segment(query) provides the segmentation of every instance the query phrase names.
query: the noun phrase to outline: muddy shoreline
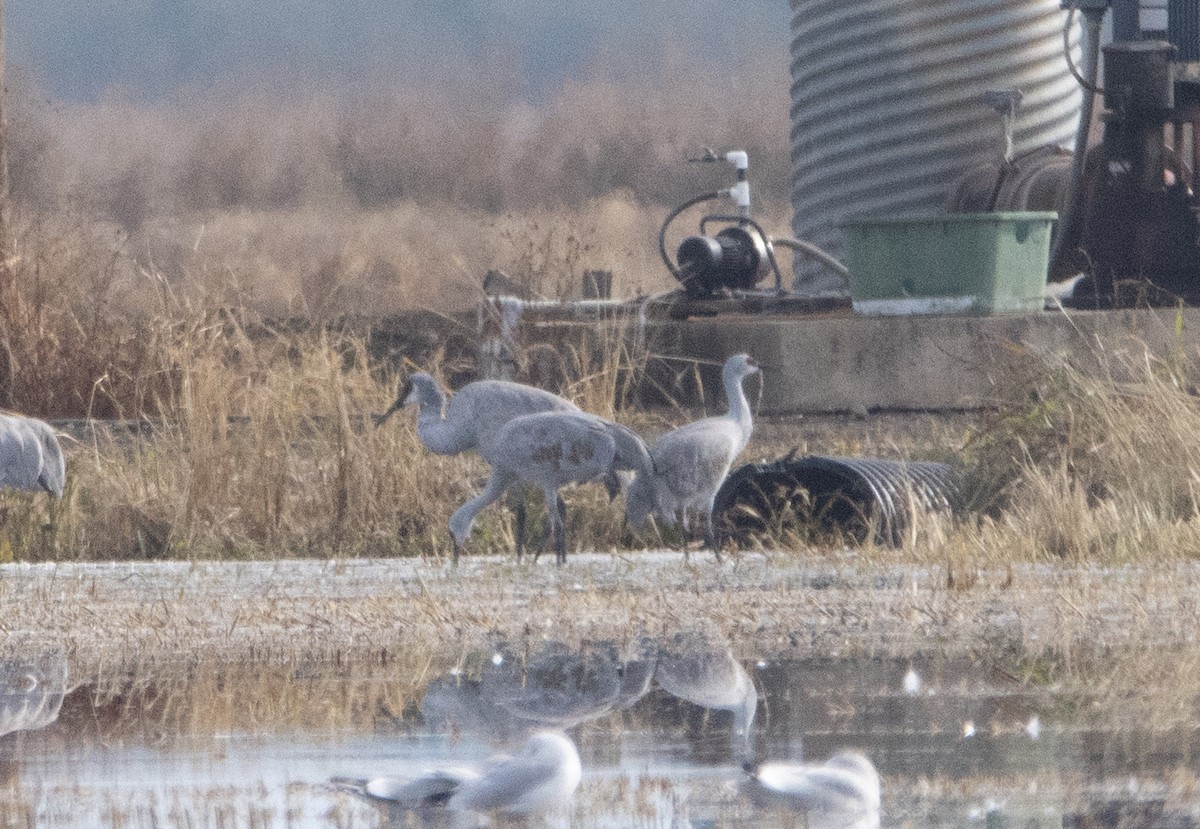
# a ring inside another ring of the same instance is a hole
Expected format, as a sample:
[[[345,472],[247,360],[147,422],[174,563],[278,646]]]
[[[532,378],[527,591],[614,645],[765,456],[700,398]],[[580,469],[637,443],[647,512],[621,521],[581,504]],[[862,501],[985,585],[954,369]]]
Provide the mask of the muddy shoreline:
[[[578,554],[562,569],[544,561],[533,566],[487,557],[465,559],[456,571],[435,560],[374,560],[211,563],[12,564],[0,567],[0,621],[8,644],[66,648],[77,676],[125,665],[251,661],[288,663],[376,659],[419,649],[476,646],[491,638],[631,641],[638,636],[701,630],[725,637],[743,658],[966,656],[990,660],[1029,659],[1048,652],[1078,656],[1135,653],[1150,648],[1198,652],[1200,565],[1188,563],[1121,568],[1019,565],[951,574],[945,568],[872,563],[854,555],[821,559],[751,553],[721,565],[694,556],[689,566],[678,553]]]

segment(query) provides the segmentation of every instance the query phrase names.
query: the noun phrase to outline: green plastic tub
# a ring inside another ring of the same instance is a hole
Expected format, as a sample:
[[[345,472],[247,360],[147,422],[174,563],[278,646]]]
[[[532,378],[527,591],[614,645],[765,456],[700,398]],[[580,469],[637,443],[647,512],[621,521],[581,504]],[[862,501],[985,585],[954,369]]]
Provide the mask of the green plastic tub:
[[[1023,313],[1043,310],[1052,225],[1058,215],[1053,212],[1001,212],[910,216],[872,217],[849,220],[841,224],[847,234],[850,293],[856,313],[871,315]]]

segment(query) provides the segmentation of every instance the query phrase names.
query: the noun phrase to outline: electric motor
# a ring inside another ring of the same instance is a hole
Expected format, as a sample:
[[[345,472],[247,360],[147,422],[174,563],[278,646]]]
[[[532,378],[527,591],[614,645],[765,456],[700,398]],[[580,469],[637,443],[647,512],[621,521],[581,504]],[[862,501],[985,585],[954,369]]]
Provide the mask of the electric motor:
[[[765,244],[759,235],[739,226],[730,226],[721,230],[714,236],[699,235],[686,237],[677,249],[678,276],[688,294],[694,297],[709,296],[723,289],[752,289],[766,272],[768,262]]]

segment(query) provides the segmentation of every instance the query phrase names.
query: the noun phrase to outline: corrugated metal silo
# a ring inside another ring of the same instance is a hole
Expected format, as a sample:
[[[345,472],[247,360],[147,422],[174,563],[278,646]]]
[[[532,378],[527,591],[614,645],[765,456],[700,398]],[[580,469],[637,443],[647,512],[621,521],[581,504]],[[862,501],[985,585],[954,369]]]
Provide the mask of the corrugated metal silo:
[[[791,152],[793,181],[793,233],[840,256],[844,247],[839,222],[850,217],[943,209],[955,179],[974,164],[999,156],[1003,149],[1001,119],[982,99],[986,90],[1017,88],[1024,94],[1013,133],[1016,153],[1047,144],[1072,145],[1081,98],[1079,86],[1069,73],[1062,46],[1065,15],[1058,0],[793,0],[791,59]],[[807,259],[796,258],[795,289],[809,294],[844,290],[841,280]],[[1071,35],[1075,62],[1079,61],[1079,26]]]

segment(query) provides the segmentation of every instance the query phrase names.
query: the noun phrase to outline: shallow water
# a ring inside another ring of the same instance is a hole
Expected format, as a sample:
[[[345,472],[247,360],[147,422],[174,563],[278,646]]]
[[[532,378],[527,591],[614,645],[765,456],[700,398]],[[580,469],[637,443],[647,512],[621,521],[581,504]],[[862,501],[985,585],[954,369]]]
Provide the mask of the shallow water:
[[[557,645],[496,649],[462,656],[453,671],[431,678],[423,699],[399,712],[363,712],[351,727],[303,729],[262,724],[251,731],[217,731],[199,716],[184,727],[137,706],[119,713],[90,706],[93,690],[83,686],[66,695],[61,717],[45,725],[47,704],[18,706],[21,696],[56,691],[53,665],[35,682],[37,659],[0,663],[1,710],[37,710],[19,730],[0,738],[0,825],[108,827],[351,827],[384,825],[385,815],[372,804],[330,786],[330,777],[414,776],[439,763],[475,763],[499,749],[515,750],[531,727],[563,727],[579,746],[585,777],[565,822],[574,827],[672,827],[675,810],[683,803],[695,828],[806,825],[779,811],[766,811],[743,791],[742,753],[759,760],[823,759],[843,748],[861,749],[882,774],[884,827],[1057,827],[1106,801],[1121,801],[1126,812],[1164,809],[1167,817],[1137,825],[1188,826],[1200,800],[1194,776],[1200,743],[1194,731],[1164,731],[1107,721],[1083,692],[1028,683],[970,660],[891,660],[854,658],[799,662],[735,660],[721,643],[680,637],[666,641],[641,640],[624,651],[604,643],[581,650]],[[297,671],[292,682],[313,682],[311,675]]]

